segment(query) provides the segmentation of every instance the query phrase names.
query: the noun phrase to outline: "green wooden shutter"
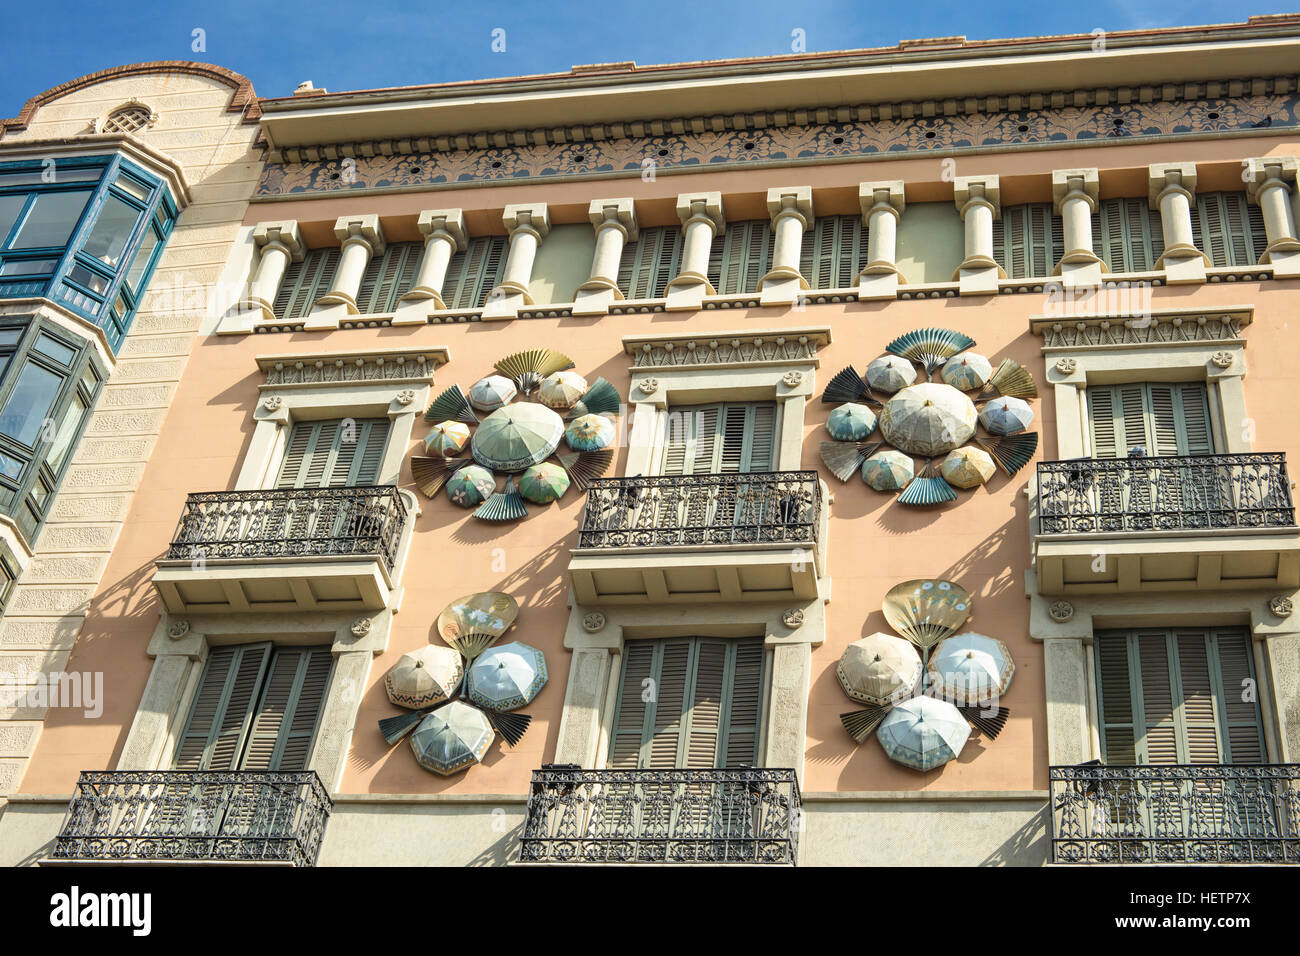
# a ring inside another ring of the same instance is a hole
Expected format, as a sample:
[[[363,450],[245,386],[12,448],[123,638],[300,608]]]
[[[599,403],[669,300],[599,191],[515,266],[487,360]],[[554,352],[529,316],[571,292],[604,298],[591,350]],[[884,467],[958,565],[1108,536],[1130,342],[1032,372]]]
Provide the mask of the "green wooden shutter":
[[[1060,217],[1054,215],[1052,203],[1032,203],[1003,207],[1000,219],[994,221],[994,256],[1009,278],[1018,279],[1050,276],[1056,264],[1063,255],[1063,240]]]
[[[677,638],[653,641],[629,641],[625,647],[619,697],[613,726],[609,763],[611,767],[653,769],[732,767],[757,763],[762,707],[763,641],[759,639]]]
[[[334,487],[375,484],[391,424],[387,419],[367,419],[353,420],[339,419],[295,423],[286,446],[286,452],[275,484],[275,488]]]
[[[443,299],[449,309],[461,310],[479,308],[484,304],[487,294],[498,285],[503,277],[509,240],[500,236],[490,236],[471,240],[464,251],[454,254],[450,260],[443,288]]]
[[[667,417],[661,475],[698,474],[727,474],[769,471],[774,468],[777,410],[775,402],[752,402],[748,403],[719,403],[670,409]]]
[[[759,280],[769,271],[774,238],[770,224],[766,219],[728,224],[721,237],[717,237],[711,251],[709,279],[720,295],[736,295],[757,291]]]
[[[1103,756],[1107,763],[1173,764],[1250,763],[1265,760],[1261,715],[1257,701],[1246,694],[1247,687],[1253,688],[1253,670],[1249,635],[1240,629],[1180,629],[1101,633],[1096,639],[1098,697],[1101,716]]]
[[[618,286],[627,299],[661,298],[665,296],[668,282],[677,275],[680,268],[681,230],[676,227],[652,227],[641,231],[638,241],[625,245],[620,263]]]
[[[856,285],[859,272],[866,260],[868,229],[862,223],[861,216],[849,215],[817,217],[810,229],[804,232],[801,250],[800,272],[814,290],[850,288]]]
[[[1193,232],[1197,248],[1208,255],[1214,267],[1249,267],[1258,263],[1267,245],[1262,213],[1259,207],[1250,205],[1245,191],[1199,193],[1193,213]]]
[[[1093,458],[1125,457],[1133,446],[1145,447],[1148,456],[1180,456],[1212,454],[1214,450],[1209,418],[1208,395],[1205,383],[1130,383],[1106,386],[1092,386],[1086,389]]]
[[[292,771],[306,769],[332,670],[333,658],[329,647],[312,648],[277,648],[272,658],[240,765],[244,770]]]
[[[252,719],[253,711],[271,653],[271,643],[212,648],[205,665],[186,726],[180,737],[173,765],[175,770],[237,770]]]
[[[282,320],[301,318],[309,312],[316,301],[328,291],[338,264],[340,252],[339,248],[310,249],[301,262],[291,262],[281,281],[273,306],[276,317]]]
[[[371,258],[364,273],[356,299],[359,312],[364,315],[388,313],[394,311],[399,297],[411,288],[423,254],[424,246],[422,242],[389,243],[382,256]]]
[[[1150,209],[1146,199],[1119,199],[1102,200],[1092,218],[1094,251],[1106,264],[1109,271],[1116,273],[1151,271],[1163,253],[1163,235],[1159,211]]]

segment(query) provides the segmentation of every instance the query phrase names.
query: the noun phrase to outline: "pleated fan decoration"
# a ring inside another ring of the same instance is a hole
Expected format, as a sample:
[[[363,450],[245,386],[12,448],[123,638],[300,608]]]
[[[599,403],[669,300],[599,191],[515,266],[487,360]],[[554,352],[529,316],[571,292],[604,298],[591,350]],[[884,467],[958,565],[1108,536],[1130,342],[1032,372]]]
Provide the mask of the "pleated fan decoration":
[[[469,425],[477,425],[480,421],[468,398],[458,385],[453,385],[437,396],[425,414],[425,421],[436,422],[449,420],[462,422]]]
[[[927,328],[907,333],[890,342],[884,349],[888,352],[920,364],[929,376],[951,357],[975,345],[975,340],[961,333],[949,329]]]
[[[521,392],[527,394],[536,390],[545,377],[554,373],[574,368],[575,364],[569,357],[548,348],[542,348],[517,352],[500,360],[493,366],[497,371],[513,380]]]

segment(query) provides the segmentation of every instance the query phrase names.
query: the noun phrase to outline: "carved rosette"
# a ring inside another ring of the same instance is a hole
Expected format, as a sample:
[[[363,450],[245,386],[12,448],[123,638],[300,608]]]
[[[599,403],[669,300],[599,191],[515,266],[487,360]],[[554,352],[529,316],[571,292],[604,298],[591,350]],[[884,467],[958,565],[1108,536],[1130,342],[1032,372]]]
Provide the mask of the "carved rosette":
[[[1284,595],[1278,595],[1273,597],[1269,601],[1269,608],[1271,613],[1276,617],[1280,619],[1289,617],[1293,612],[1293,604],[1292,599]]]
[[[1074,610],[1073,606],[1070,602],[1063,600],[1057,600],[1052,603],[1049,608],[1049,616],[1055,621],[1059,623],[1064,623],[1070,621],[1074,615]]]
[[[582,620],[583,628],[589,633],[594,633],[598,632],[604,628],[606,624],[606,617],[603,613],[596,611],[586,613]]]

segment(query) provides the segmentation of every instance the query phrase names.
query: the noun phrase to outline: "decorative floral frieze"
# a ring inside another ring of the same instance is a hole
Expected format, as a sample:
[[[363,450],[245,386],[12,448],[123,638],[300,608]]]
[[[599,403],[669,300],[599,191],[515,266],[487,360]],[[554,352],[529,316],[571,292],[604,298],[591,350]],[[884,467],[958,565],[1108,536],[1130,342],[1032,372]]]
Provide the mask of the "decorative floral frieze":
[[[437,367],[447,361],[447,350],[437,349],[423,352],[402,352],[306,355],[258,357],[258,364],[265,374],[264,388],[403,382],[430,382]]]
[[[797,363],[817,365],[819,348],[829,342],[829,329],[808,329],[746,334],[723,333],[709,338],[624,336],[624,349],[631,356],[633,369],[655,368],[748,366]]]
[[[466,183],[603,176],[622,171],[642,171],[647,158],[660,170],[742,167],[756,164],[876,156],[902,157],[914,153],[1008,146],[1059,145],[1064,142],[1119,143],[1141,137],[1159,137],[1253,129],[1267,121],[1273,131],[1300,125],[1300,95],[1292,93],[1189,100],[1121,103],[951,115],[927,115],[913,104],[834,108],[775,114],[758,128],[718,129],[711,120],[680,119],[606,125],[594,130],[489,133],[499,145],[482,142],[475,149],[465,137],[441,137],[374,143],[313,146],[305,157],[294,148],[272,157],[286,160],[265,165],[256,193],[260,197],[412,187],[456,187]]]
[[[1122,347],[1192,343],[1235,342],[1240,339],[1243,327],[1251,322],[1250,310],[1223,313],[1183,314],[1156,314],[1148,316],[1074,316],[1070,317],[1034,316],[1030,319],[1031,330],[1044,338],[1043,348]]]

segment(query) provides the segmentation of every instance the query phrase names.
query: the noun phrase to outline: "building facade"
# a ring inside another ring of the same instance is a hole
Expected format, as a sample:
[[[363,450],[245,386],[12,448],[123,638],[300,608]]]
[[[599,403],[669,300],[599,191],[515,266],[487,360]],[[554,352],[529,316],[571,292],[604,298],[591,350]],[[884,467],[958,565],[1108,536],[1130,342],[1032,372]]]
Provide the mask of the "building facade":
[[[198,63],[152,63],[87,76],[33,98],[0,137],[0,350],[0,484],[6,489],[0,709],[0,858],[9,865],[168,858],[334,865],[727,862],[818,865],[1300,861],[1300,545],[1289,473],[1299,330],[1289,329],[1300,288],[1300,16],[1219,26],[1006,41],[917,40],[886,49],[654,67],[597,63],[554,75],[332,94],[305,84],[291,97],[258,99],[242,76]],[[974,698],[948,693],[982,664]]]

